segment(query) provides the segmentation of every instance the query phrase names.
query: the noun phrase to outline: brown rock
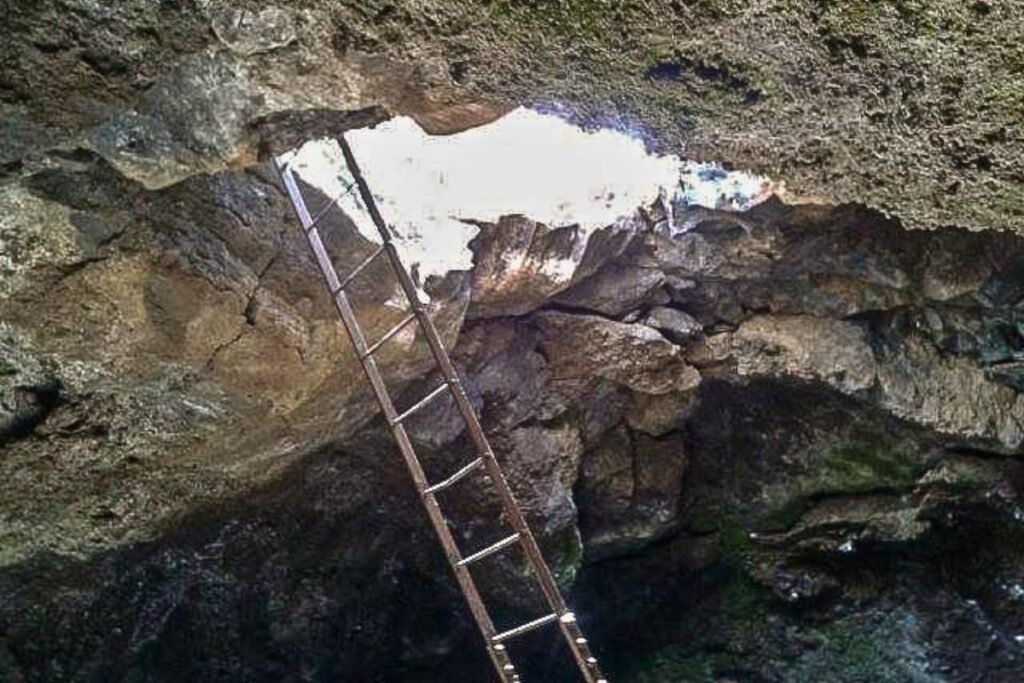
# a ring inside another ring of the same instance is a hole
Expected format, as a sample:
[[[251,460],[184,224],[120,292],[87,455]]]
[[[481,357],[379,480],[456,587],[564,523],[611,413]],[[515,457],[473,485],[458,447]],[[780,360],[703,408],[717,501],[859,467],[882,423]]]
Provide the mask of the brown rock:
[[[695,388],[700,382],[700,374],[683,360],[680,350],[657,332],[643,325],[621,323],[594,316],[569,314],[557,312],[545,312],[534,316],[545,335],[542,345],[556,379],[563,380],[603,378],[619,383],[641,393],[659,394]]]
[[[659,440],[630,432],[621,427],[608,435],[596,448],[584,454],[580,494],[581,503],[587,511],[582,523],[584,542],[589,558],[595,559],[639,548],[673,530],[678,522],[678,508],[683,475],[688,464],[681,438],[675,437]]]

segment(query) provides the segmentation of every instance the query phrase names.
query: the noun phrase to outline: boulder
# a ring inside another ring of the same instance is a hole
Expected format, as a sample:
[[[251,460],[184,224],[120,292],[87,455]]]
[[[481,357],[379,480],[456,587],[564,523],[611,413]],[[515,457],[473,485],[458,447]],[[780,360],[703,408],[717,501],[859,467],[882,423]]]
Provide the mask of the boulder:
[[[576,315],[557,312],[543,312],[534,316],[544,335],[541,346],[551,366],[555,381],[588,380],[594,378],[604,378],[621,384],[637,392],[655,394],[692,389],[700,383],[700,376],[694,368],[687,364],[678,348],[658,333],[643,325],[620,323],[596,316]]]
[[[658,330],[674,341],[681,342],[695,337],[703,333],[703,326],[692,316],[681,310],[664,306],[655,306],[640,320],[644,324]]]

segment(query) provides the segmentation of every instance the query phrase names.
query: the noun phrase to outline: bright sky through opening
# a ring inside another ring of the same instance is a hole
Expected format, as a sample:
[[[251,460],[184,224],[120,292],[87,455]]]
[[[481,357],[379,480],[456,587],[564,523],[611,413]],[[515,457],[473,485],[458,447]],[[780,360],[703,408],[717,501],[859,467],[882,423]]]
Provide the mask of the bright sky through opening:
[[[493,123],[448,136],[429,136],[410,118],[400,116],[372,128],[353,130],[346,134],[385,219],[394,228],[406,265],[418,264],[421,277],[472,267],[472,255],[466,245],[478,230],[462,219],[493,221],[504,215],[521,214],[550,226],[577,224],[588,232],[604,227],[661,197],[703,206],[742,209],[764,198],[768,184],[764,179],[741,173],[727,173],[711,165],[686,163],[680,157],[649,155],[641,141],[611,128],[588,132],[556,116],[519,108]],[[292,162],[303,179],[334,198],[350,180],[334,141],[314,141],[297,151]],[[376,231],[355,192],[344,197],[340,205],[366,237],[378,242]]]

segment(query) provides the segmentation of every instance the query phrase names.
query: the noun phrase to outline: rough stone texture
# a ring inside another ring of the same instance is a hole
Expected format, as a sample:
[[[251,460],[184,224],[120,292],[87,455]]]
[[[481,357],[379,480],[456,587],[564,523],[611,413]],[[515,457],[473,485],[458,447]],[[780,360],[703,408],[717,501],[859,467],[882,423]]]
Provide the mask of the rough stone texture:
[[[546,337],[543,348],[556,373],[555,378],[560,381],[586,380],[595,377],[604,378],[624,385],[640,393],[662,394],[670,391],[691,389],[699,383],[700,375],[683,360],[680,351],[657,332],[641,325],[621,323],[594,316],[569,314],[558,312],[543,312],[536,319]]]
[[[974,364],[957,359],[943,358],[919,339],[907,339],[900,349],[886,353],[879,369],[878,381],[883,403],[896,415],[920,420],[948,433],[993,439],[1012,449],[1018,449],[1024,441],[1024,400],[1019,391],[992,381],[989,375]],[[924,366],[930,368],[925,374],[915,371]]]
[[[682,523],[687,531],[655,551],[590,575],[594,591],[608,590],[625,578],[644,582],[646,601],[661,604],[662,621],[643,609],[619,610],[616,628],[640,656],[625,678],[643,683],[666,680],[708,680],[859,681],[1010,681],[1022,674],[1022,650],[1015,638],[1021,624],[1021,606],[1012,596],[1022,567],[1014,539],[1020,538],[1019,493],[1010,482],[1021,470],[1017,460],[946,451],[934,437],[819,388],[784,386],[772,380],[745,387],[708,381],[703,387],[704,400],[686,430],[690,468],[684,480]]]
[[[554,298],[561,302],[587,307],[609,315],[624,312],[641,301],[660,284],[660,272],[639,275],[643,281],[632,294],[621,295],[622,276],[605,276],[600,267],[629,248],[642,221],[639,217],[632,217],[590,234],[574,225],[552,228],[521,216],[505,216],[496,223],[473,222],[481,231],[469,244],[474,254],[473,297],[468,316],[473,317],[492,317],[503,314],[522,315],[547,304]],[[593,301],[594,282],[602,279],[611,290],[603,295],[613,301]]]
[[[240,8],[222,7],[215,7],[211,13],[211,28],[218,39],[231,51],[246,56],[264,52],[270,52],[288,45],[296,40],[296,16],[287,10],[274,6],[255,11]]]
[[[903,339],[898,347],[881,348],[876,355],[869,346],[864,328],[849,322],[790,316],[757,316],[743,323],[735,334],[716,335],[706,341],[714,360],[734,362],[739,376],[771,377],[788,376],[825,382],[845,393],[862,394],[877,388],[880,403],[899,416],[926,424],[946,433],[992,439],[1009,448],[1018,448],[1024,439],[1024,401],[1017,390],[992,381],[988,373],[973,363],[954,358],[944,358],[926,343],[913,337]]]
[[[824,382],[846,393],[865,392],[874,385],[876,377],[875,361],[862,329],[853,323],[802,316],[756,316],[742,323],[735,333],[711,337],[707,342],[713,353],[721,355],[723,360],[731,353],[736,357],[736,372],[741,376],[790,376]]]
[[[405,112],[439,134],[482,123],[516,103],[549,107],[581,122],[633,129],[659,147],[770,174],[796,195],[860,205],[763,205],[744,214],[652,209],[582,239],[578,230],[508,218],[481,228],[475,270],[433,283],[433,310],[550,560],[600,653],[627,653],[610,665],[617,681],[1012,681],[1024,679],[1020,452],[1024,379],[1022,199],[1020,2],[896,1],[523,2],[255,3],[46,0],[7,6],[0,38],[0,678],[18,681],[216,680],[481,680],[487,667],[400,462],[393,452],[279,191],[260,157]],[[409,424],[434,481],[473,456],[449,405],[441,401]],[[435,383],[422,341],[404,334],[379,357],[390,387],[407,406]],[[476,548],[502,531],[480,480],[470,495],[447,500],[461,547]],[[536,613],[536,594],[511,588],[523,567],[502,555],[480,573],[500,615],[513,623]],[[383,270],[371,270],[352,294],[361,320],[374,337],[399,319],[397,291]],[[329,246],[344,268],[366,256],[370,246],[336,214],[328,219]],[[566,679],[545,642],[528,643],[537,678]]]
[[[663,306],[658,306],[651,309],[643,319],[642,323],[660,331],[676,341],[680,341],[697,336],[703,331],[699,321],[683,311]]]
[[[1013,450],[1020,444],[1021,239],[951,230],[912,233],[863,208],[788,207],[776,202],[740,215],[677,208],[675,220],[689,229],[671,236],[659,217],[593,234],[575,269],[579,290],[640,269],[660,273],[658,286],[616,320],[537,296],[517,313],[522,288],[499,301],[479,273],[452,274],[432,285],[433,309],[466,383],[547,554],[601,650],[623,648],[632,624],[655,624],[616,671],[623,679],[664,648],[709,670],[788,680],[841,678],[850,651],[827,654],[844,643],[875,643],[875,630],[915,618],[924,630],[900,632],[916,673],[961,666],[967,681],[1014,669],[1019,610],[993,593],[972,617],[960,596],[1024,580],[1013,544],[988,543],[984,573],[955,570],[971,587],[932,581],[930,568],[956,558],[955,540],[982,532],[1016,539],[1020,501]],[[3,280],[0,493],[0,620],[4,673],[30,680],[103,680],[170,677],[188,660],[187,678],[276,680],[294,670],[335,681],[373,673],[380,680],[474,680],[486,668],[402,468],[370,403],[280,193],[261,169],[221,172],[155,191],[127,179],[100,157],[82,154],[3,187],[22,208],[0,233],[25,254]],[[449,404],[442,400],[409,422],[432,481],[451,473],[473,455]],[[462,548],[482,547],[505,532],[485,482],[444,500]],[[406,334],[379,357],[401,408],[436,386],[420,340]],[[480,566],[480,582],[512,623],[537,613],[537,592],[514,589],[525,573],[511,553]],[[380,270],[354,286],[354,302],[372,337],[400,317],[393,282]],[[329,215],[330,248],[345,268],[370,249],[340,215]],[[956,655],[955,639],[978,648],[993,632],[1008,649],[988,658]],[[502,261],[500,232],[477,252],[481,269]],[[828,645],[802,647],[814,622],[836,630]],[[682,637],[683,613],[706,619],[706,638]],[[904,553],[912,572],[885,567],[889,552]],[[686,324],[664,334],[646,323],[667,317]],[[967,621],[961,631],[942,630],[947,612]],[[724,662],[713,652],[747,652]],[[788,652],[777,664],[763,653]]]
[[[580,507],[593,512],[581,522],[583,537],[590,558],[597,560],[634,551],[671,533],[679,522],[679,496],[687,461],[684,444],[677,434],[665,440],[656,440],[621,427],[603,438],[595,450],[585,455],[580,490]]]
[[[502,313],[515,314],[527,313],[545,304],[551,295],[565,288],[570,282],[586,244],[585,236],[574,226],[551,229],[537,222],[521,216],[504,217],[494,224],[479,223],[480,233],[469,243],[474,255],[472,315],[491,316]]]
[[[15,413],[15,433],[48,411],[42,430],[7,445],[0,466],[4,472],[3,555],[8,559],[43,547],[56,552],[82,552],[150,533],[150,525],[203,499],[271,476],[294,455],[349,431],[370,417],[366,387],[350,381],[359,368],[335,322],[302,241],[283,238],[289,211],[279,191],[258,173],[229,173],[150,193],[120,179],[102,160],[91,160],[81,169],[46,171],[13,188],[63,209],[67,218],[40,233],[48,238],[26,243],[40,252],[39,260],[26,259],[5,286],[0,315],[7,326],[5,362],[17,365],[4,391],[5,414]],[[356,288],[354,300],[369,334],[380,335],[403,315],[394,303],[397,287],[378,275]],[[388,378],[400,385],[428,368],[421,340],[398,339],[380,358]],[[448,335],[460,326],[469,291],[459,285],[439,300],[439,320]],[[351,266],[370,248],[355,232],[335,224],[333,249]],[[24,238],[19,222],[0,225],[4,241]],[[58,441],[60,462],[43,456]],[[37,534],[39,525],[53,523],[54,534]],[[26,480],[38,483],[39,492],[23,486]]]
[[[590,310],[611,317],[619,317],[637,309],[646,304],[667,302],[668,298],[662,287],[664,283],[664,273],[658,269],[638,268],[634,266],[618,267],[601,268],[597,274],[585,279],[566,291],[559,294],[554,298],[555,303],[575,308]]]
[[[625,416],[630,428],[654,437],[664,436],[678,428],[689,415],[694,405],[698,392],[692,390],[656,395],[641,393],[633,393]]]
[[[786,182],[792,192],[826,201],[857,201],[900,215],[909,226],[1021,229],[1021,153],[1022,31],[1020,2],[903,1],[831,3],[803,0],[620,3],[572,0],[545,7],[511,0],[465,3],[305,3],[301,6],[200,3],[155,4],[136,1],[109,6],[87,0],[52,0],[9,7],[2,40],[4,145],[0,158],[17,168],[28,155],[57,147],[89,145],[149,186],[163,185],[194,171],[224,166],[284,137],[286,129],[336,130],[346,112],[377,106],[430,118],[447,108],[489,100],[550,106],[588,123],[608,121],[643,130],[659,146],[764,172]]]

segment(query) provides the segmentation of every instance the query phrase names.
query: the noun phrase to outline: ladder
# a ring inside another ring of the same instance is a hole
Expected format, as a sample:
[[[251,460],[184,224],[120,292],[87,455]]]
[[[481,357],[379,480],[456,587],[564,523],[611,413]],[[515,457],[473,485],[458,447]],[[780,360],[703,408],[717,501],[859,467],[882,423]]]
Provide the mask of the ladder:
[[[400,451],[416,489],[482,637],[498,678],[503,683],[517,683],[521,680],[505,644],[518,636],[556,622],[585,683],[608,683],[603,676],[572,611],[567,606],[514,497],[438,333],[418,295],[415,284],[401,262],[399,254],[347,141],[342,136],[337,139],[353,182],[341,196],[331,199],[311,216],[290,165],[275,158],[275,165],[347,334]],[[474,563],[513,546],[520,546],[550,611],[545,615],[498,633],[469,569]],[[403,423],[411,416],[445,393],[452,396],[474,447],[476,458],[439,482],[430,484]],[[436,494],[457,484],[480,469],[492,481],[512,534],[495,543],[465,556],[461,552],[441,510]],[[444,381],[410,408],[398,413],[375,361],[374,353],[412,322],[418,324]],[[342,196],[356,188],[380,236],[381,245],[343,278],[338,277],[316,226]],[[375,342],[368,345],[345,290],[378,257],[385,256],[404,293],[410,309],[407,316]]]

